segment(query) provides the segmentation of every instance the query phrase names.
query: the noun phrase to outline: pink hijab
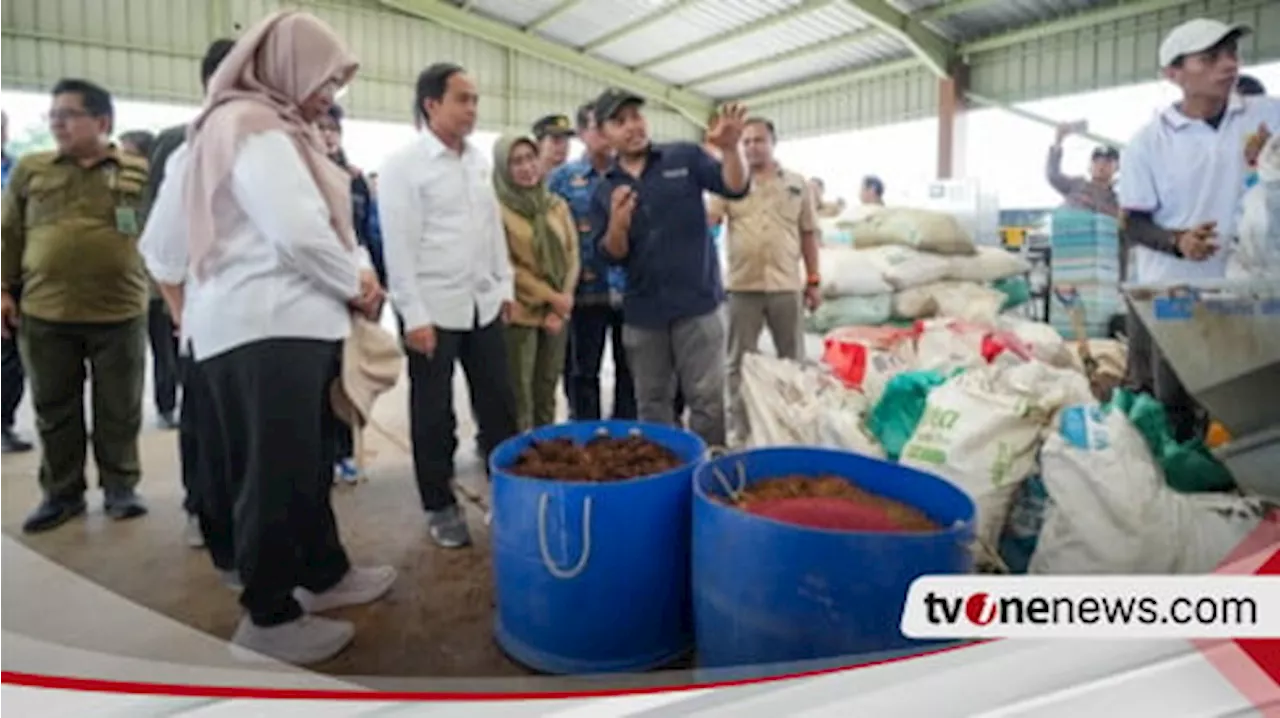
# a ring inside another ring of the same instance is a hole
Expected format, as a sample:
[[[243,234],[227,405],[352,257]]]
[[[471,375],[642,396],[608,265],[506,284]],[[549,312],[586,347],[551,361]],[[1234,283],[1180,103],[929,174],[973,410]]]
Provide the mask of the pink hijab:
[[[184,201],[188,216],[191,265],[199,276],[201,264],[215,249],[218,239],[214,230],[213,195],[232,172],[241,141],[249,135],[280,129],[291,135],[329,207],[331,225],[345,246],[355,247],[350,191],[350,176],[328,158],[316,129],[302,118],[298,105],[333,79],[348,84],[359,66],[336,33],[318,18],[303,12],[285,10],[265,18],[241,37],[210,79],[204,109],[188,129],[189,163]]]

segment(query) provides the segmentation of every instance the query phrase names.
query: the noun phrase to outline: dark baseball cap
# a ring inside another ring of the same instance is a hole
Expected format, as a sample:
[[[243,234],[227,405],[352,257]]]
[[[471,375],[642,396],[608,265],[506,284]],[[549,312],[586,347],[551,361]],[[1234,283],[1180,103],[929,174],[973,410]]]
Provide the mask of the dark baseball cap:
[[[1119,160],[1119,152],[1117,148],[1110,146],[1099,146],[1092,151],[1092,159],[1100,159]]]
[[[645,101],[643,97],[635,93],[618,88],[609,88],[598,97],[594,105],[596,122],[602,122],[614,118],[621,109],[628,105],[643,105]]]
[[[543,117],[534,123],[532,130],[535,137],[539,140],[547,136],[570,137],[576,134],[571,119],[565,115],[556,114]]]

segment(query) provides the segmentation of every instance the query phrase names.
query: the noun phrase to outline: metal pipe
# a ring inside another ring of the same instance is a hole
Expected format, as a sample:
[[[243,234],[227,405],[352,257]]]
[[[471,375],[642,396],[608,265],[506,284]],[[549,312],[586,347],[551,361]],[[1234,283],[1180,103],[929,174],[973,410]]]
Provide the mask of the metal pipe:
[[[1003,102],[970,92],[965,92],[966,98],[981,105],[1005,111],[1022,118],[1040,124],[1056,128],[1063,123],[1061,122],[1029,111],[1009,103]],[[1119,149],[1123,149],[1124,143],[1087,131],[1082,132],[1073,132],[1074,135],[1086,138],[1098,143]]]

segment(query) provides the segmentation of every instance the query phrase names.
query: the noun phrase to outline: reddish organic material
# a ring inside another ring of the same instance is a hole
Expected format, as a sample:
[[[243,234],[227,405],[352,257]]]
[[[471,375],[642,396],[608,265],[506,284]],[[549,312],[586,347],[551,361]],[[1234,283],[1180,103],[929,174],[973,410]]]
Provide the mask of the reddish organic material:
[[[918,510],[901,502],[870,493],[839,477],[792,475],[759,481],[746,489],[735,505],[751,513],[811,527],[847,530],[912,533],[937,531],[940,527]]]
[[[815,528],[835,530],[881,532],[896,532],[901,530],[898,524],[883,507],[836,497],[799,497],[753,502],[745,508],[748,512],[776,520]]]
[[[632,436],[624,438],[598,437],[580,445],[566,438],[534,442],[522,452],[508,472],[519,476],[552,480],[595,482],[618,481],[659,474],[679,467],[682,463],[674,453],[662,446],[644,438]]]

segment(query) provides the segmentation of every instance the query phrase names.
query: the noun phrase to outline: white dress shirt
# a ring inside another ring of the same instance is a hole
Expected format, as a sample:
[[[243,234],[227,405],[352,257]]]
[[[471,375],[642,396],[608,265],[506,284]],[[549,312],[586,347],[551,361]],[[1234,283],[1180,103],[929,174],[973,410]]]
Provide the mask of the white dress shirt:
[[[277,338],[300,338],[336,341],[347,338],[351,320],[347,302],[359,294],[359,270],[371,266],[364,248],[346,249],[329,223],[329,208],[291,138],[284,131],[274,130],[249,136],[241,143],[230,178],[214,191],[214,230],[219,242],[207,260],[201,281],[190,275],[186,213],[183,206],[188,154],[186,144],[176,149],[166,166],[166,176],[139,243],[148,270],[159,283],[184,285],[184,305],[181,319],[182,343],[191,342],[194,359],[202,361],[256,341]]]
[[[1215,129],[1202,120],[1189,118],[1170,105],[1138,132],[1122,153],[1118,195],[1123,210],[1149,212],[1158,226],[1172,230],[1187,230],[1209,221],[1215,221],[1220,251],[1205,261],[1186,260],[1141,246],[1135,247],[1136,281],[1151,282],[1223,278],[1226,269],[1245,187],[1246,171],[1244,152],[1247,137],[1265,123],[1273,132],[1280,124],[1280,99],[1265,97],[1244,97],[1233,94],[1219,126]]]
[[[514,281],[488,157],[470,141],[460,154],[448,148],[430,131],[424,131],[409,145],[391,155],[379,173],[379,210],[390,296],[408,331],[430,325],[447,330],[468,331],[496,320],[503,303],[514,298]]]

